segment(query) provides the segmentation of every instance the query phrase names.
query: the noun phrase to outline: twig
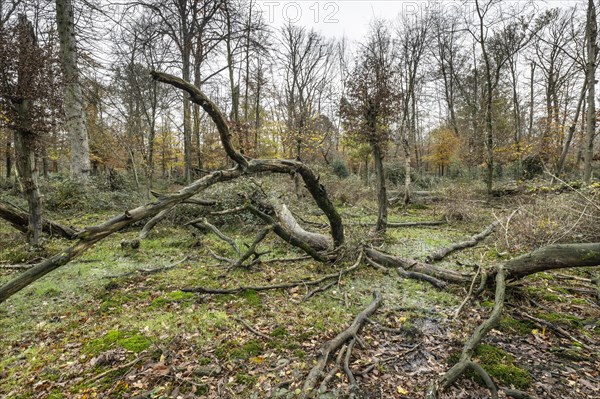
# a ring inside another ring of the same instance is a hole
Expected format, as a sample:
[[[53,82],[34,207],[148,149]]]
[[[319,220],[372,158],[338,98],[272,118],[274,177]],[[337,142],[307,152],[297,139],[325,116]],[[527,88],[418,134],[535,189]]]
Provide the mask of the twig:
[[[112,368],[95,376],[88,380],[88,382],[93,382],[101,379],[111,373],[125,368],[134,366],[135,364],[139,362],[142,358],[143,357],[139,356],[137,358],[125,364],[118,366]]]
[[[356,263],[351,267],[338,272],[326,275],[311,281],[303,280],[266,286],[242,286],[230,289],[214,289],[201,287],[193,288],[185,288],[180,291],[186,292],[190,292],[212,294],[236,294],[246,290],[262,291],[293,288],[302,285],[307,286],[318,285],[327,280],[340,277],[340,276],[351,272],[355,270],[360,266],[360,262],[362,258],[362,253],[361,253]]]
[[[234,317],[234,319],[240,323],[247,329],[254,334],[259,336],[267,340],[272,340],[272,337],[269,336],[261,332],[254,328],[248,323],[244,320],[238,316]]]
[[[481,267],[479,267],[470,285],[469,289],[465,298],[461,304],[456,310],[452,319],[452,321],[455,321],[458,317],[463,308],[471,297],[475,283],[475,282],[481,271]]]
[[[309,292],[308,294],[304,296],[300,302],[304,302],[313,296],[317,293],[325,291],[337,284],[339,283],[339,279],[338,281],[334,281],[326,285],[318,287]]]

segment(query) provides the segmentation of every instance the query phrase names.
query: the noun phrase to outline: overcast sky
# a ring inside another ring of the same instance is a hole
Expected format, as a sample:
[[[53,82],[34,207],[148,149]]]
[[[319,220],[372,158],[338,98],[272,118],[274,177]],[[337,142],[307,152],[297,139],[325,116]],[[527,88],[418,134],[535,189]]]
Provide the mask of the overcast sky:
[[[267,21],[277,28],[288,21],[303,26],[311,27],[327,36],[338,37],[346,36],[350,40],[360,41],[367,34],[369,22],[374,18],[394,19],[399,15],[413,15],[417,13],[424,13],[427,7],[435,7],[444,11],[454,11],[459,10],[464,16],[474,10],[474,1],[468,2],[461,0],[434,0],[430,1],[416,0],[380,0],[376,1],[354,0],[317,1],[309,0],[284,1],[279,0],[258,0],[257,3],[261,9]],[[532,0],[538,9],[563,6],[568,4],[579,3],[583,6],[584,0]],[[504,0],[502,4],[523,4],[532,2],[525,0]]]

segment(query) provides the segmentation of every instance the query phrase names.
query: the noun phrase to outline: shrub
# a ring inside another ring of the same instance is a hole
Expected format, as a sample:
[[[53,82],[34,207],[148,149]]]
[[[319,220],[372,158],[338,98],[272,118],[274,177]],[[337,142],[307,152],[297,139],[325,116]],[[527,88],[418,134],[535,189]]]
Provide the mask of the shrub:
[[[333,161],[331,165],[333,173],[340,178],[344,179],[348,177],[350,173],[346,164],[343,160],[339,159],[337,159]]]

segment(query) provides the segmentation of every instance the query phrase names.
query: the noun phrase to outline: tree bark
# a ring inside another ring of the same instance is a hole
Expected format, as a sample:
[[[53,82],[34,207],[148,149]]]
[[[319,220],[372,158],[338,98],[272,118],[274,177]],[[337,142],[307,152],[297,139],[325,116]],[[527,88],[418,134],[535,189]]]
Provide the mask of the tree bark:
[[[376,233],[384,233],[386,229],[388,212],[387,207],[388,203],[385,180],[385,175],[383,163],[383,154],[379,143],[373,141],[370,145],[372,150],[377,181],[378,216],[375,229]]]
[[[90,171],[89,146],[85,112],[83,106],[83,95],[79,77],[79,70],[77,64],[77,52],[74,25],[74,14],[72,0],[56,0],[56,17],[58,33],[60,41],[60,59],[65,80],[64,97],[63,105],[66,118],[66,129],[69,135],[71,144],[71,178],[84,182],[88,179]]]
[[[585,141],[583,153],[584,157],[584,170],[583,179],[586,184],[590,182],[592,174],[593,150],[593,143],[595,135],[596,123],[595,89],[596,81],[595,75],[596,71],[597,43],[597,21],[595,4],[593,0],[588,0],[588,5],[586,31],[588,58],[586,68],[588,92],[587,103],[587,116]]]

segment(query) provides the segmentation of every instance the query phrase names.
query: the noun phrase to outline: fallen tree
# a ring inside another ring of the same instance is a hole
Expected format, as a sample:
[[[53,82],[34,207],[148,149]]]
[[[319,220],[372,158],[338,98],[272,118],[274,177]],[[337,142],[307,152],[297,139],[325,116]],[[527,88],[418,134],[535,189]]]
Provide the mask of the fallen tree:
[[[300,161],[271,159],[263,160],[250,158],[235,150],[231,141],[231,134],[227,121],[217,106],[195,86],[175,76],[158,72],[152,72],[152,76],[155,80],[172,85],[187,92],[190,96],[191,101],[201,106],[217,126],[222,145],[227,155],[237,165],[230,169],[215,171],[201,178],[174,194],[160,196],[156,201],[125,212],[99,225],[87,228],[75,235],[77,241],[74,245],[39,263],[0,287],[0,303],[43,276],[64,265],[90,248],[99,241],[134,223],[147,218],[151,218],[191,198],[198,193],[215,184],[235,179],[245,175],[261,173],[281,173],[301,176],[309,193],[328,219],[334,248],[344,244],[344,231],[342,219],[327,194],[326,190],[312,170]]]
[[[0,201],[0,217],[8,222],[16,229],[26,234],[27,234],[29,227],[29,214],[25,211],[5,201]],[[45,218],[42,221],[42,231],[49,235],[56,235],[71,240],[77,235],[77,231],[69,227],[63,226]]]

